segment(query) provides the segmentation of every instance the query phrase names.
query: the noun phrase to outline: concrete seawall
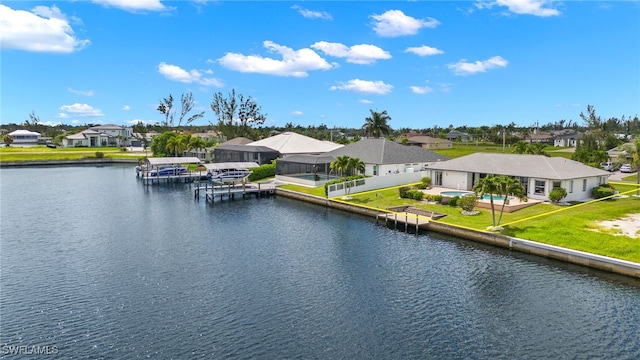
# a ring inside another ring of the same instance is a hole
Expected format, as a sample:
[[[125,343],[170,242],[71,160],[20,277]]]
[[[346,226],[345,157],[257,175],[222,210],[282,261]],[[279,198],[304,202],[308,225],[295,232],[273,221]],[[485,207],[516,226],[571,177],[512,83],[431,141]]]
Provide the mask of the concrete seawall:
[[[100,159],[96,158],[90,158],[88,159],[64,160],[29,161],[5,162],[0,162],[0,167],[17,167],[40,166],[49,166],[72,165],[99,164],[114,164],[118,163],[131,164],[138,164],[138,158],[126,159],[118,159],[104,158]]]
[[[632,262],[594,254],[526,240],[495,233],[473,230],[435,222],[430,222],[425,225],[421,225],[421,228],[474,241],[512,250],[574,264],[640,279],[640,264]],[[332,201],[325,198],[276,188],[276,195],[291,198],[316,204],[376,218],[377,211],[352,205]]]

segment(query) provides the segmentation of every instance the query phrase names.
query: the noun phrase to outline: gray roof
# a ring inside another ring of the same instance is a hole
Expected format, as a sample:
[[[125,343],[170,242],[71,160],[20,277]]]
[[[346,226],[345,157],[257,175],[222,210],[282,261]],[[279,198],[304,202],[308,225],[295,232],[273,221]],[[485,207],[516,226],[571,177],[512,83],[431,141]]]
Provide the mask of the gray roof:
[[[376,164],[380,165],[387,164],[418,163],[435,162],[447,160],[450,158],[416,146],[406,146],[383,138],[379,139],[371,139],[367,138],[332,151],[326,154],[336,157],[346,155],[346,156],[358,158],[367,164]]]
[[[278,153],[278,151],[271,148],[265,146],[243,145],[232,145],[229,144],[225,145],[221,145],[217,147],[219,149],[236,151],[243,152],[249,152],[253,153],[260,152],[265,152]]]
[[[278,162],[300,163],[303,164],[328,164],[336,160],[335,157],[328,154],[313,155],[303,154],[296,154],[292,155],[289,155],[278,160]]]
[[[606,171],[582,164],[582,163],[561,157],[548,157],[541,155],[511,154],[479,153],[475,153],[469,155],[435,164],[429,167],[432,169],[501,175],[558,180],[592,177],[597,176],[607,176],[611,174]]]
[[[242,145],[247,144],[252,142],[254,141],[245,137],[236,137],[220,144],[220,146],[233,145]]]

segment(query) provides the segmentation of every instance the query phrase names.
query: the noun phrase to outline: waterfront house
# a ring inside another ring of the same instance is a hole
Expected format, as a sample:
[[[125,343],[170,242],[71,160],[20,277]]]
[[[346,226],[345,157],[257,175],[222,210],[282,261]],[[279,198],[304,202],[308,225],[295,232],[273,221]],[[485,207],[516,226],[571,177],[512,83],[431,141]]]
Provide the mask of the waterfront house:
[[[247,144],[253,146],[264,146],[279,152],[282,157],[295,154],[322,154],[343,147],[343,145],[334,143],[329,141],[323,141],[293,132],[283,132],[283,133],[270,137]]]
[[[214,158],[216,163],[225,162],[254,162],[260,165],[269,163],[280,156],[279,152],[271,148],[265,146],[245,145],[238,144],[238,145],[229,144],[225,145],[220,145],[214,149]]]
[[[20,129],[7,134],[13,138],[13,142],[12,145],[17,146],[33,146],[38,144],[38,140],[42,137],[40,133],[22,129]]]
[[[319,185],[329,180],[337,178],[338,174],[330,169],[330,164],[340,156],[346,156],[360,159],[365,165],[365,176],[385,176],[406,173],[418,172],[437,162],[448,160],[449,158],[417,146],[402,145],[384,138],[375,139],[371,138],[366,138],[359,141],[320,155],[291,155],[276,161],[276,179],[313,186]]]
[[[63,140],[63,147],[96,147],[119,146],[132,146],[132,139],[135,143],[136,139],[133,136],[133,128],[119,125],[108,124],[89,127],[89,128],[78,133],[65,136]]]
[[[348,156],[354,158],[358,158],[365,163],[365,175],[372,176],[387,175],[408,172],[416,172],[438,162],[447,160],[450,158],[420,147],[403,145],[393,141],[383,138],[374,139],[367,138],[332,151],[326,154],[336,158],[339,156]]]
[[[568,194],[564,201],[585,201],[591,199],[591,192],[593,188],[606,183],[610,174],[606,171],[585,165],[579,162],[560,157],[548,157],[539,155],[509,154],[476,153],[431,165],[427,170],[434,186],[470,191],[477,180],[490,174],[495,175],[505,175],[518,179],[525,189],[525,193],[528,198],[546,201],[552,189],[558,187],[564,188]]]

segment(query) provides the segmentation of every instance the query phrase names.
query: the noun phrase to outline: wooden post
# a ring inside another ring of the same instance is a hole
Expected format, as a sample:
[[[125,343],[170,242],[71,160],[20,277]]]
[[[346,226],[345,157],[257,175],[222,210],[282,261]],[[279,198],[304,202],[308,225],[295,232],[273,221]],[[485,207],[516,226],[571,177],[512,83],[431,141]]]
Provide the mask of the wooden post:
[[[408,232],[408,214],[409,213],[405,212],[405,232]]]

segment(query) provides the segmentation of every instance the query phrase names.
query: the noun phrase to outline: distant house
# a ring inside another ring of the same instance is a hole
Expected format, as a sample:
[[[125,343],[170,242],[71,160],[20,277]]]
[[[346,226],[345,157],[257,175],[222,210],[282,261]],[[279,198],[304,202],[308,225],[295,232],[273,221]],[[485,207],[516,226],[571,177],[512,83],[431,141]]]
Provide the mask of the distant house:
[[[543,132],[535,131],[528,134],[528,135],[524,137],[524,141],[528,141],[532,143],[536,143],[551,144],[552,136],[549,132]]]
[[[458,141],[465,142],[472,141],[472,137],[470,134],[463,132],[455,130],[453,130],[446,134],[446,138],[451,141]]]
[[[553,138],[553,142],[554,146],[559,147],[576,147],[578,142],[582,138],[582,134],[580,133],[570,133],[572,134],[568,134],[558,135]]]
[[[419,135],[417,136],[413,136],[408,138],[408,144],[410,145],[419,146],[425,149],[431,150],[432,149],[448,149],[453,147],[453,142],[449,140],[445,139],[436,138],[428,136]]]
[[[93,147],[120,146],[132,146],[132,142],[139,143],[134,136],[132,127],[123,126],[111,124],[94,126],[75,134],[67,135],[63,140],[63,147],[76,147],[80,146]]]
[[[28,146],[37,145],[38,141],[41,137],[40,133],[22,129],[20,129],[7,134],[13,138],[13,145],[22,146]]]
[[[517,179],[525,187],[525,193],[528,198],[540,200],[547,200],[552,188],[561,187],[567,191],[566,201],[585,201],[591,199],[591,192],[594,187],[607,183],[610,173],[606,171],[585,165],[579,162],[560,157],[548,157],[540,155],[476,153],[462,157],[437,163],[428,168],[434,186],[470,191],[478,180],[490,174],[495,175],[505,175]]]

